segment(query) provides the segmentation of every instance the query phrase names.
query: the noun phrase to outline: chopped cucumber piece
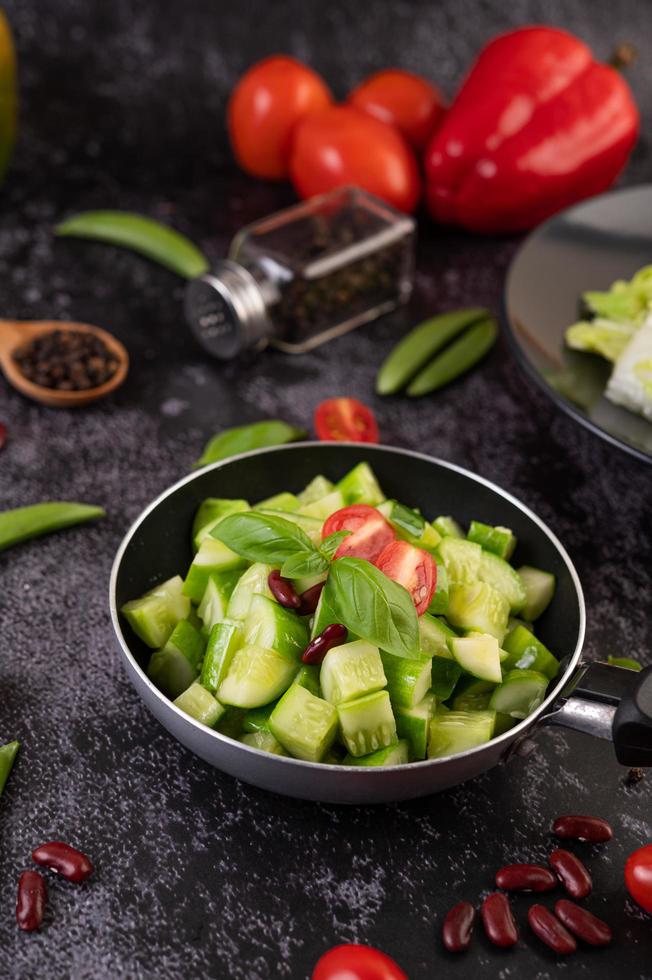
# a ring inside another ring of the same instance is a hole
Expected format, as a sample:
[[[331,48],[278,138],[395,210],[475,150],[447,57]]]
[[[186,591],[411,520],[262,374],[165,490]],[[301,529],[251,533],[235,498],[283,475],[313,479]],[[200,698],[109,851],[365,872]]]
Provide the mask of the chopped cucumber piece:
[[[241,512],[251,509],[247,501],[239,499],[206,498],[197,510],[193,523],[192,530],[193,547],[196,552],[202,543],[210,534],[213,528],[225,517],[232,513]]]
[[[243,644],[243,629],[241,624],[236,621],[225,620],[214,625],[210,632],[201,672],[201,683],[208,690],[215,693],[226,676],[235,652]]]
[[[253,733],[266,731],[269,732],[269,719],[272,712],[278,703],[278,701],[274,701],[267,705],[246,711],[242,720],[242,730],[246,733]]]
[[[470,525],[467,535],[467,539],[480,545],[483,549],[496,555],[500,558],[508,561],[516,546],[517,541],[512,531],[508,528],[500,526],[492,526],[473,520]]]
[[[482,554],[482,548],[476,543],[454,537],[444,537],[437,548],[438,557],[445,567],[449,585],[471,583],[478,579]]]
[[[286,756],[287,754],[283,747],[272,734],[272,732],[262,730],[240,736],[239,741],[256,749],[274,754]]]
[[[337,734],[338,720],[337,710],[328,702],[311,694],[307,689],[294,683],[283,696],[270,716],[269,727],[274,736],[292,756],[303,760],[317,762],[321,761],[331,748]]]
[[[434,655],[451,658],[447,642],[450,635],[457,635],[443,623],[428,613],[424,613],[418,620],[419,630],[419,649],[421,654]]]
[[[479,679],[496,684],[500,683],[502,679],[499,644],[494,635],[480,633],[462,637],[457,637],[449,639],[449,645],[455,659],[464,671]]]
[[[429,524],[425,520],[419,512],[400,503],[395,500],[389,500],[380,504],[377,508],[382,515],[391,523],[400,539],[405,540],[415,546],[434,554],[442,536]]]
[[[444,564],[440,563],[437,566],[437,572],[436,587],[427,611],[433,615],[443,615],[447,612],[449,596],[448,579],[446,569]]]
[[[212,573],[208,578],[206,587],[197,610],[198,615],[203,625],[203,630],[207,635],[214,625],[225,618],[231,596],[241,576],[241,570],[236,570],[219,573]]]
[[[326,654],[321,664],[320,683],[324,698],[332,704],[336,705],[379,690],[387,684],[380,653],[377,647],[364,640],[357,640],[330,649]]]
[[[217,731],[233,739],[238,739],[243,733],[242,725],[246,712],[242,709],[234,707],[225,706],[225,712],[215,727]]]
[[[462,539],[464,536],[461,526],[450,516],[438,516],[432,523],[433,528],[443,537],[450,537]]]
[[[495,738],[504,733],[513,727],[518,723],[518,719],[514,718],[507,714],[500,712],[496,712],[496,717],[493,736]]]
[[[487,583],[478,581],[470,584],[452,584],[449,591],[449,605],[447,617],[453,626],[468,630],[473,630],[494,635],[501,644],[505,635],[509,614],[509,604],[506,598]]]
[[[301,505],[309,504],[329,494],[334,488],[334,484],[322,475],[317,475],[298,495],[298,499]]]
[[[519,617],[510,616],[508,622],[508,626],[507,635],[509,635],[517,626],[521,626],[528,630],[532,633],[534,632],[533,624]]]
[[[260,502],[255,505],[254,509],[259,510],[271,510],[287,512],[293,512],[298,510],[300,506],[300,501],[295,495],[289,492],[282,492]]]
[[[174,699],[184,692],[192,683],[198,675],[204,651],[204,641],[200,634],[188,620],[181,620],[174,629],[164,647],[152,654],[147,671],[148,676],[168,698]]]
[[[189,569],[183,585],[183,593],[197,603],[203,598],[210,575],[228,572],[236,570],[241,571],[247,565],[246,561],[221,542],[209,535],[202,542]]]
[[[496,685],[488,681],[464,676],[457,685],[452,705],[453,711],[470,711],[487,710],[491,697]]]
[[[277,602],[263,595],[253,594],[244,625],[244,644],[255,645],[273,649],[284,656],[298,659],[308,644],[308,631],[307,624],[296,613],[282,606]]]
[[[299,513],[304,516],[308,516],[318,519],[323,522],[335,512],[344,507],[344,499],[340,490],[333,490],[332,492],[321,498],[308,504],[302,504]]]
[[[296,659],[285,657],[276,651],[262,647],[245,645],[236,651],[231,661],[228,671],[217,692],[218,699],[225,704],[243,708],[252,708],[262,706],[279,697],[290,685],[297,669]]]
[[[526,600],[522,610],[523,617],[527,620],[531,621],[535,620],[545,611],[553,597],[556,584],[555,575],[530,566],[522,566],[518,571],[525,588]]]
[[[621,657],[617,657],[609,655],[607,661],[610,665],[614,666],[639,672],[642,670],[642,665],[637,661],[631,658]]]
[[[490,707],[497,712],[503,713],[517,719],[523,719],[527,717],[542,704],[545,698],[549,679],[541,673],[530,670],[511,670],[505,677],[502,683],[495,689],[490,702]]]
[[[304,664],[300,668],[295,677],[293,683],[306,688],[312,694],[317,697],[323,697],[320,682],[320,666],[316,665],[308,665]]]
[[[485,711],[452,711],[442,714],[436,713],[430,724],[428,751],[428,758],[441,758],[457,754],[487,742],[494,736],[495,711]]]
[[[298,526],[303,530],[314,545],[318,546],[321,542],[321,530],[323,521],[317,518],[293,512],[279,511],[270,509],[268,510],[261,510],[260,513],[283,519]]]
[[[190,610],[190,600],[182,594],[183,583],[180,576],[175,576],[146,592],[141,598],[129,601],[122,606],[121,611],[136,635],[147,645],[154,649],[163,647],[179,621],[188,617]]]
[[[525,586],[517,572],[505,561],[491,552],[483,551],[478,576],[480,580],[488,583],[505,597],[509,603],[511,612],[520,612],[523,608],[527,598]]]
[[[224,706],[208,691],[198,682],[193,682],[190,687],[175,699],[173,703],[188,715],[198,721],[213,729],[225,712]]]
[[[230,619],[245,620],[251,604],[252,597],[257,594],[264,595],[271,599],[273,598],[268,582],[269,575],[274,566],[262,563],[254,563],[244,572],[236,585],[230,598],[227,610],[227,617]]]
[[[410,752],[411,758],[417,760],[424,759],[426,755],[430,722],[435,712],[436,700],[433,694],[429,692],[419,703],[412,707],[395,707],[394,712],[398,737],[407,740],[410,746]]]
[[[437,697],[438,701],[443,701],[450,697],[458,682],[462,672],[461,668],[455,660],[442,657],[436,655],[432,659],[431,670],[432,668],[432,682],[431,689],[433,694]]]
[[[383,501],[385,497],[371,468],[367,463],[360,463],[341,479],[336,486],[343,496],[345,505],[360,504],[366,504],[375,507]]]
[[[378,691],[352,701],[342,703],[337,706],[341,736],[349,753],[356,758],[369,754],[397,742],[396,725],[388,693],[384,691]]]
[[[355,757],[351,754],[347,754],[343,761],[343,765],[366,766],[388,766],[403,765],[409,761],[409,748],[407,740],[401,739],[396,743],[376,751],[366,756],[360,757]]]
[[[545,645],[523,626],[516,626],[504,640],[504,648],[508,655],[503,664],[503,670],[508,671],[515,669],[526,670],[530,669],[545,675],[550,681],[558,675],[560,665],[555,656],[549,651]]]
[[[412,659],[397,656],[381,651],[380,655],[387,680],[387,687],[393,707],[400,706],[410,708],[422,701],[432,684],[432,658],[427,655]]]
[[[292,580],[295,590],[299,595],[321,582],[325,581],[328,575],[328,570],[318,575],[300,578]]]

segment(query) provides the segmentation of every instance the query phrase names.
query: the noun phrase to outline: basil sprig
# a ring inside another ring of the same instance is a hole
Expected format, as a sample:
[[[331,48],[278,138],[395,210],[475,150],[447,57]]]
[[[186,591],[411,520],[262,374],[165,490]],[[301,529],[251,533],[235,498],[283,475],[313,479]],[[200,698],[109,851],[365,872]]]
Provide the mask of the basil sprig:
[[[251,561],[272,564],[281,564],[293,556],[309,556],[315,554],[319,557],[318,551],[305,533],[298,525],[277,516],[250,511],[228,515],[211,532],[212,536],[220,540],[236,553]]]
[[[249,450],[284,444],[300,439],[306,435],[305,431],[292,426],[280,420],[266,420],[249,425],[230,428],[223,431],[209,440],[204,449],[201,458],[194,463],[195,468],[219,461]]]
[[[285,560],[280,570],[282,576],[291,579],[298,579],[320,575],[329,570],[330,563],[341,542],[352,532],[348,531],[339,531],[327,536],[318,548],[310,555],[303,552],[293,555]]]
[[[332,560],[338,548],[345,538],[349,536],[352,532],[348,530],[342,530],[329,535],[321,542],[320,551],[327,559]]]

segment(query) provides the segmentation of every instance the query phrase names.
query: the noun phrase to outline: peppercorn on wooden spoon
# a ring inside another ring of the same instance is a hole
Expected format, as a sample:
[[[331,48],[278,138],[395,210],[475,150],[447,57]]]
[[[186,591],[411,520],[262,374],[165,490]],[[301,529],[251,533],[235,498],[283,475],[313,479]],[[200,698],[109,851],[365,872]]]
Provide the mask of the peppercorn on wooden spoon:
[[[126,377],[129,365],[128,353],[122,343],[105,330],[95,326],[81,323],[64,321],[20,321],[0,320],[0,367],[9,383],[27,397],[51,407],[71,408],[86,405],[111,393],[121,385]],[[80,390],[62,390],[37,384],[25,376],[14,356],[19,348],[37,338],[56,330],[90,333],[101,340],[118,365],[113,375],[105,382],[94,387]]]

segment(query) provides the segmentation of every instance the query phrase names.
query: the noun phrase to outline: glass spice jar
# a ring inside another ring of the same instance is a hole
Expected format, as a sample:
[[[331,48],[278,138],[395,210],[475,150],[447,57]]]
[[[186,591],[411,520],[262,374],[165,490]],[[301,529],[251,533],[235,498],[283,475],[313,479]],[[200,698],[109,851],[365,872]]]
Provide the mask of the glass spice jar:
[[[347,187],[319,196],[258,221],[242,229],[233,239],[228,258],[219,262],[213,270],[188,283],[185,305],[187,321],[203,347],[216,358],[229,359],[248,349],[261,349],[268,344],[288,353],[304,353],[397,307],[408,299],[413,288],[415,229],[414,220],[359,188]]]

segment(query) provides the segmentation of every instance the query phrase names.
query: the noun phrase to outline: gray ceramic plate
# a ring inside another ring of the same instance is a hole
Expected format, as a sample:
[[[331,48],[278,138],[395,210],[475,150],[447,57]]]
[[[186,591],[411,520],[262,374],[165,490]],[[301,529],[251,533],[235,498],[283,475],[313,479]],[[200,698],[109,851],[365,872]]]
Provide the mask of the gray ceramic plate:
[[[580,293],[589,289],[607,289],[616,278],[630,278],[641,266],[652,263],[652,184],[599,196],[559,214],[530,235],[513,260],[506,280],[504,309],[508,335],[519,359],[528,372],[563,409],[600,436],[649,463],[652,459],[652,423],[607,401],[603,393],[610,371],[610,365],[598,356],[567,350],[564,344],[564,330],[578,318]]]

